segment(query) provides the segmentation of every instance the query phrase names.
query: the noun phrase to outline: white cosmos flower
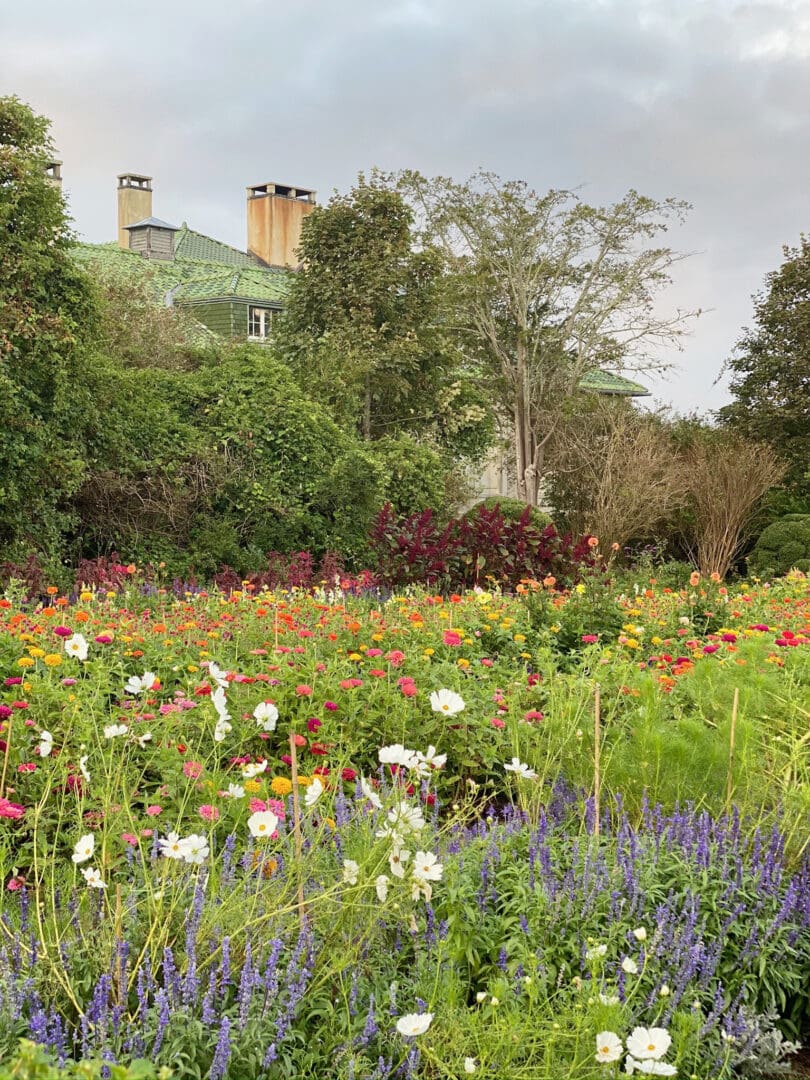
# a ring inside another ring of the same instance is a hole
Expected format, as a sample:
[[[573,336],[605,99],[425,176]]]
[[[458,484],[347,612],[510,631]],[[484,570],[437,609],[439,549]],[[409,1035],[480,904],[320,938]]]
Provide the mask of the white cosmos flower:
[[[249,831],[253,837],[258,839],[270,837],[276,831],[279,819],[271,810],[254,812],[248,819],[247,823]]]
[[[99,871],[95,868],[90,867],[81,869],[81,873],[89,887],[101,889],[107,888],[107,884],[102,879]]]
[[[133,695],[139,695],[152,687],[156,679],[155,672],[147,671],[141,676],[134,675],[129,677],[124,689],[126,693]]]
[[[227,688],[228,684],[226,676],[226,672],[222,671],[215,662],[210,661],[208,665],[208,673],[211,679],[217,686],[219,688],[223,690]]]
[[[625,1074],[632,1075],[637,1072],[644,1075],[653,1075],[669,1077],[673,1077],[677,1075],[677,1071],[676,1067],[668,1063],[651,1059],[638,1060],[629,1055],[628,1056],[625,1063]]]
[[[621,966],[623,971],[627,974],[635,975],[638,974],[638,966],[635,960],[629,957],[625,957],[622,962]]]
[[[357,862],[352,860],[343,860],[343,882],[350,885],[356,885],[357,883],[359,872],[359,866]]]
[[[64,648],[67,654],[74,657],[79,660],[83,661],[87,659],[88,653],[88,643],[82,634],[76,633],[64,641]]]
[[[267,760],[255,763],[247,763],[241,766],[241,771],[243,779],[251,779],[267,770],[268,765]]]
[[[375,888],[379,901],[383,903],[386,901],[388,895],[389,879],[386,875],[382,874],[375,879]]]
[[[95,843],[93,834],[86,834],[79,838],[74,847],[74,851],[72,856],[72,860],[75,864],[79,864],[88,860],[93,856],[95,848]]]
[[[40,740],[38,748],[40,757],[48,757],[52,751],[53,741],[53,735],[48,731],[44,729],[40,733]]]
[[[408,1014],[404,1015],[398,1019],[396,1026],[397,1031],[402,1035],[406,1037],[415,1037],[426,1033],[430,1027],[434,1014],[430,1013],[423,1014]]]
[[[211,700],[215,708],[220,719],[226,721],[231,719],[227,704],[225,692],[222,688],[218,687],[211,695]]]
[[[161,854],[165,857],[175,859],[184,859],[184,853],[181,838],[177,832],[171,831],[165,838],[158,841],[158,845]]]
[[[226,793],[229,798],[240,799],[245,796],[245,790],[243,786],[230,782]]]
[[[393,744],[380,748],[378,755],[379,761],[383,764],[396,765],[410,770],[416,768],[418,764],[418,758],[416,752],[406,748],[401,744]]]
[[[430,881],[437,881],[441,879],[443,872],[443,865],[439,863],[435,854],[431,852],[427,852],[417,851],[414,856],[414,860],[412,866],[412,872],[413,878],[421,884]]]
[[[318,800],[324,791],[324,787],[320,779],[316,777],[311,784],[307,787],[304,799],[305,807],[312,807]]]
[[[476,1071],[476,1058],[467,1056],[464,1059],[463,1067],[465,1074],[474,1074]]]
[[[453,691],[448,689],[440,689],[442,690],[432,692],[430,696],[430,702],[432,710],[436,712],[440,712],[448,716],[452,716],[464,710],[465,703],[461,696]]]
[[[618,1005],[620,1000],[617,995],[608,995],[600,992],[598,996],[600,1003],[606,1006],[613,1006]]]
[[[633,930],[633,936],[640,942],[646,941],[647,937],[647,932],[645,927],[640,927]]]
[[[231,723],[227,720],[220,717],[217,721],[214,730],[213,738],[215,742],[219,743],[224,741],[227,735],[232,729]]]
[[[406,833],[416,833],[424,829],[425,823],[420,806],[412,805],[404,801],[400,801],[389,809],[387,818],[393,828],[400,832]]]
[[[145,749],[147,743],[151,741],[153,737],[152,732],[146,732],[142,735],[138,735],[134,736],[134,740],[138,745],[141,749]]]
[[[663,1028],[645,1028],[640,1026],[635,1028],[627,1040],[627,1050],[630,1055],[639,1060],[653,1059],[658,1060],[665,1055],[671,1044],[671,1038],[667,1030]]]
[[[389,862],[391,871],[394,876],[400,879],[404,879],[405,873],[404,863],[406,863],[410,857],[410,852],[395,846],[389,857]]]
[[[382,809],[382,802],[373,787],[369,780],[361,776],[360,781],[361,790],[367,801],[371,803],[374,808],[378,809]]]
[[[255,708],[252,715],[256,721],[258,726],[267,732],[274,732],[279,716],[278,710],[273,703],[264,701],[258,704]]]
[[[182,857],[186,863],[199,865],[203,863],[208,856],[210,849],[208,844],[207,837],[196,834],[192,834],[180,841],[180,845],[182,850]]]
[[[89,783],[91,778],[87,767],[87,763],[89,759],[89,755],[83,755],[79,760],[79,767],[81,774],[85,780]]]
[[[591,947],[586,950],[585,956],[587,960],[593,960],[605,956],[607,952],[607,944],[600,944]]]
[[[415,877],[411,881],[411,898],[415,901],[419,900],[420,896],[424,898],[428,903],[432,897],[432,884],[428,881],[419,879]]]
[[[505,771],[513,773],[525,779],[532,779],[536,777],[537,773],[526,764],[521,762],[518,757],[513,757],[510,763],[503,764]]]
[[[127,725],[123,724],[112,724],[104,727],[103,731],[105,738],[110,739],[124,735],[127,733],[128,729]]]
[[[416,752],[417,762],[417,771],[420,777],[428,776],[431,770],[442,768],[446,762],[447,758],[447,754],[437,754],[435,746],[430,745],[424,754],[420,751]]]
[[[620,1058],[623,1052],[623,1045],[621,1040],[616,1033],[609,1031],[604,1031],[596,1034],[596,1050],[595,1057],[598,1062],[604,1064],[616,1061]]]

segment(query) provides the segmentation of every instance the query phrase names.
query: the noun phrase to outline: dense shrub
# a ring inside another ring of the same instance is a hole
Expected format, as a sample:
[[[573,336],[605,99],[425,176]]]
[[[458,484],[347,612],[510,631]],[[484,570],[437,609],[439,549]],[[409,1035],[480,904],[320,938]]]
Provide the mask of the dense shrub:
[[[805,572],[810,571],[810,515],[796,514],[788,514],[766,528],[760,536],[749,558],[749,566],[752,572],[762,574],[783,575],[794,567]]]
[[[475,515],[479,509],[492,510],[499,510],[504,519],[509,522],[517,522],[521,517],[527,508],[527,504],[517,499],[497,496],[485,498],[476,504],[465,516]],[[542,529],[553,523],[550,515],[536,506],[530,506],[530,522],[534,527]]]
[[[508,521],[498,508],[479,507],[476,511],[442,525],[432,510],[400,518],[389,504],[378,515],[371,533],[375,569],[381,582],[393,587],[420,582],[436,587],[458,588],[475,586],[490,581],[515,586],[523,579],[536,579],[551,575],[561,584],[570,583],[582,567],[594,565],[595,558],[586,536],[575,541],[570,534],[560,536],[551,524],[541,529],[531,523],[531,508],[527,506],[516,521]]]

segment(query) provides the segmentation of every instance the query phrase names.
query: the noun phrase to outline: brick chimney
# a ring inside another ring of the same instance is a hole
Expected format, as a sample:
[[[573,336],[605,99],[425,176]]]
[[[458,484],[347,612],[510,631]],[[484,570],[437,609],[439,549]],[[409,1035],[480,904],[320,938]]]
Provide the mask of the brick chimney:
[[[247,188],[247,251],[265,264],[275,266],[296,267],[301,262],[296,252],[300,242],[303,219],[315,208],[316,192],[308,189],[269,182]]]
[[[61,168],[63,161],[54,159],[46,163],[45,168],[45,175],[54,187],[61,190],[62,186],[62,175]]]
[[[133,173],[118,174],[118,246],[129,250],[130,240],[126,227],[152,217],[152,194],[151,177]]]

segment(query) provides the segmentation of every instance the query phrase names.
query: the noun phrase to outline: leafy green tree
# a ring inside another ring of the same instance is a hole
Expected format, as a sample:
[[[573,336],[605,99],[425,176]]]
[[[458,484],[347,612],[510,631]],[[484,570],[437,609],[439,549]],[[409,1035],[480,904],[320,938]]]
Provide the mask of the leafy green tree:
[[[354,427],[366,441],[409,432],[443,445],[459,456],[477,452],[488,439],[487,413],[477,388],[464,383],[459,354],[450,339],[445,316],[441,255],[431,246],[413,247],[412,212],[399,193],[388,188],[375,174],[369,181],[362,177],[347,195],[335,195],[325,207],[316,208],[304,221],[300,254],[303,265],[293,281],[284,315],[278,321],[274,337],[280,356],[289,364],[307,394],[326,404],[343,427]]]
[[[70,257],[71,235],[61,194],[46,175],[46,166],[54,154],[48,134],[49,123],[15,97],[0,98],[0,498],[4,511],[0,525],[0,549],[9,556],[31,548],[55,550],[68,519],[64,502],[80,484],[84,469],[82,441],[92,414],[92,396],[84,375],[89,345],[98,318],[93,285]]]
[[[730,388],[735,400],[720,411],[720,419],[745,437],[769,443],[789,465],[785,483],[797,495],[810,498],[810,329],[810,240],[803,235],[797,248],[784,247],[784,264],[767,276],[765,288],[754,297],[754,326],[746,330],[726,366],[731,373]]]
[[[687,205],[671,199],[660,203],[631,191],[613,206],[589,207],[570,192],[553,190],[540,196],[523,182],[505,182],[491,173],[479,173],[463,184],[410,172],[399,176],[399,187],[419,215],[424,243],[442,248],[454,290],[456,341],[475,373],[477,385],[485,389],[513,438],[519,498],[536,505],[548,465],[547,449],[557,427],[569,410],[584,376],[600,368],[646,370],[666,366],[649,347],[676,343],[685,328],[688,312],[664,313],[656,302],[658,292],[669,283],[671,268],[680,256],[657,241],[671,220],[681,220]]]

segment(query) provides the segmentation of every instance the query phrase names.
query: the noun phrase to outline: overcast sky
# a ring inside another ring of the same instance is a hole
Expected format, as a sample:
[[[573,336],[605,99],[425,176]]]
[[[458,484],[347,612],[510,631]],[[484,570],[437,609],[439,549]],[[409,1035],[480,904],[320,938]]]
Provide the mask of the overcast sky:
[[[810,229],[810,0],[389,0],[228,0],[227,4],[208,0],[40,0],[24,3],[0,0],[0,93],[15,93],[51,119],[76,229],[92,242],[116,237],[116,174],[130,169],[154,176],[154,214],[245,247],[245,186],[273,180],[317,189],[320,201],[351,186],[359,170],[410,168],[462,178],[481,166],[541,189],[578,186],[587,202],[613,201],[631,187],[655,197],[678,196],[694,205],[686,225],[667,235],[671,246],[697,253],[679,268],[671,304],[706,309],[676,360],[680,368],[666,381],[647,381],[657,398],[683,409],[714,409],[726,400],[719,369],[751,313],[751,295],[781,260],[781,248]]]

